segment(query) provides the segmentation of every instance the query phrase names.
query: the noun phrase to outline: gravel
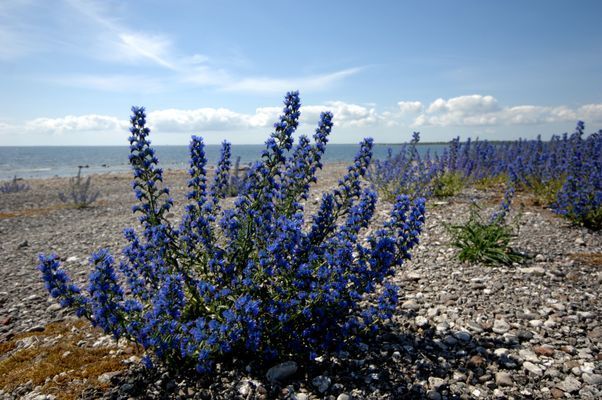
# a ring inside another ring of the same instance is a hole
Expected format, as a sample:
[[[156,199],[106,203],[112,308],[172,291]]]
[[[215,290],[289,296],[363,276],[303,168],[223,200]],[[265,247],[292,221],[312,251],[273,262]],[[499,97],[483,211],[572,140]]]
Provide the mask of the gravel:
[[[602,398],[602,356],[600,352],[602,337],[600,290],[602,242],[602,235],[569,224],[546,209],[530,206],[527,199],[519,195],[516,203],[527,203],[518,214],[520,230],[512,245],[517,249],[531,256],[523,265],[493,266],[461,263],[455,259],[446,225],[466,220],[472,199],[491,208],[499,198],[499,194],[468,189],[451,200],[429,202],[427,226],[413,257],[394,278],[401,287],[401,298],[395,317],[384,330],[345,352],[322,355],[317,361],[287,360],[295,365],[294,372],[276,376],[272,372],[278,363],[262,366],[250,360],[235,359],[220,365],[212,376],[183,376],[158,366],[150,370],[143,368],[138,357],[133,355],[120,372],[103,376],[106,387],[84,391],[80,398],[126,399],[130,398],[265,399],[271,398],[335,400],[421,398],[439,399],[504,398],[576,398],[591,399]],[[120,231],[138,223],[129,210],[134,200],[127,175],[106,174],[93,176],[93,184],[103,193],[96,206],[85,210],[66,208],[58,199],[58,191],[66,189],[67,179],[57,178],[29,181],[32,188],[28,193],[0,194],[0,343],[26,332],[37,332],[52,321],[63,321],[71,315],[49,299],[35,267],[38,253],[54,251],[59,254],[76,282],[83,283],[90,271],[86,258],[93,251],[106,246],[117,256],[124,243]],[[311,195],[308,208],[315,211],[321,191],[331,188],[344,171],[342,166],[330,164],[320,176],[321,183]],[[9,394],[0,387],[0,399],[61,397],[24,382]],[[166,176],[175,198],[182,198],[185,191],[185,175],[178,171],[167,171]],[[110,345],[111,339],[99,332],[87,341],[87,347]],[[376,214],[377,223],[384,221],[391,206],[379,204]],[[26,347],[36,336],[28,336],[21,345]],[[175,210],[182,210],[182,202],[177,200]],[[181,216],[174,210],[174,222]]]

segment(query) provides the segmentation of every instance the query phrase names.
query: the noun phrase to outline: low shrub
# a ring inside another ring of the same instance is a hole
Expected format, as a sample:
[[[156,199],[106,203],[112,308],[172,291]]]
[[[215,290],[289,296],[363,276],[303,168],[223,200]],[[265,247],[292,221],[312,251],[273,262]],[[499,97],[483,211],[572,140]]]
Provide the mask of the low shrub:
[[[473,185],[476,189],[486,191],[494,189],[494,190],[504,186],[506,182],[507,182],[509,178],[507,174],[500,174],[498,175],[490,176],[486,176],[478,179],[473,182]]]
[[[69,179],[69,190],[67,193],[59,192],[59,199],[63,202],[72,204],[75,208],[82,209],[88,207],[98,199],[100,192],[91,190],[91,178],[89,175],[86,179],[82,178],[81,173],[82,168],[80,165],[76,177]]]
[[[534,204],[540,206],[548,206],[553,204],[557,198],[559,193],[563,186],[566,179],[565,175],[557,178],[546,180],[539,179],[535,177],[526,177],[527,185],[527,189],[534,195]]]
[[[173,367],[194,368],[200,373],[212,370],[216,361],[225,356],[247,356],[259,360],[271,360],[296,354],[311,358],[354,342],[362,334],[372,332],[392,316],[398,297],[398,287],[388,279],[407,258],[417,242],[424,222],[424,199],[410,200],[406,195],[398,197],[384,226],[361,239],[374,213],[377,199],[376,192],[361,185],[372,156],[372,139],[362,141],[357,156],[336,189],[323,195],[319,207],[305,230],[304,202],[318,170],[332,126],[332,113],[323,113],[311,144],[309,138],[301,135],[295,147],[292,136],[298,125],[301,107],[297,92],[286,95],[284,110],[259,161],[252,166],[232,209],[222,209],[219,201],[227,195],[229,151],[223,151],[212,184],[207,188],[205,151],[202,138],[193,137],[190,146],[189,204],[179,226],[172,226],[165,216],[174,204],[162,182],[163,174],[149,141],[144,108],[134,107],[131,119],[130,160],[134,173],[133,188],[140,203],[133,208],[140,216],[142,235],[129,228],[123,232],[129,244],[123,251],[124,259],[116,266],[113,258],[105,248],[93,254],[90,260],[93,267],[87,294],[75,285],[61,268],[57,254],[41,255],[39,267],[50,294],[115,337],[124,337],[140,344]],[[122,288],[121,277],[125,279],[128,288]]]
[[[466,178],[463,173],[459,172],[444,172],[435,178],[433,184],[433,195],[440,198],[443,197],[449,197],[454,196],[460,193],[464,187]]]
[[[468,220],[462,224],[449,226],[452,236],[452,245],[459,249],[457,256],[460,261],[474,263],[479,262],[492,265],[509,264],[522,261],[525,256],[510,247],[510,242],[515,236],[514,230],[507,222],[507,218],[515,188],[511,187],[507,190],[500,206],[489,218],[482,216],[482,211],[476,203],[472,203]]]

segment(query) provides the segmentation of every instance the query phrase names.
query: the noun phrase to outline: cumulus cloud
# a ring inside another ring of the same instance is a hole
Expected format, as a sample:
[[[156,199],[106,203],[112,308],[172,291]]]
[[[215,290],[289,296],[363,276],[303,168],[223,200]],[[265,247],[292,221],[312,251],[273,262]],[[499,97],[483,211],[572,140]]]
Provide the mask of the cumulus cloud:
[[[448,99],[439,98],[432,102],[424,112],[417,116],[412,125],[417,127],[422,126],[437,126],[441,127],[454,126],[482,126],[505,125],[523,125],[568,122],[576,122],[579,118],[594,122],[602,119],[602,105],[596,104],[590,104],[575,109],[565,106],[549,106],[523,105],[502,107],[494,97],[475,94],[473,95],[461,96]]]
[[[189,110],[170,109],[155,111],[149,113],[148,118],[150,127],[160,132],[181,132],[188,131],[192,132],[202,130],[215,130],[238,129],[248,127],[248,116],[225,108],[201,108]]]
[[[69,132],[109,131],[112,132],[127,129],[127,121],[120,121],[117,117],[99,115],[91,114],[93,115],[73,116],[67,116],[60,118],[38,118],[30,121],[25,124],[25,129],[31,132],[42,133],[61,134]]]
[[[578,109],[578,113],[584,121],[598,122],[602,122],[602,104],[588,104],[583,106]]]
[[[320,105],[311,105],[302,107],[302,114],[301,121],[312,124],[318,121],[320,113],[327,111],[332,112],[334,116],[333,121],[335,126],[348,127],[357,127],[376,126],[382,119],[382,115],[378,113],[374,107],[369,107],[362,105],[352,104],[340,101],[333,101]]]
[[[531,125],[538,124],[575,122],[580,119],[590,123],[602,122],[602,104],[587,104],[579,107],[557,106],[553,107],[532,105],[502,106],[491,96],[471,95],[447,99],[440,98],[425,106],[421,101],[400,101],[395,111],[378,111],[375,105],[356,104],[339,101],[332,101],[319,105],[303,105],[301,112],[301,123],[313,128],[318,120],[321,112],[330,111],[334,114],[334,125],[341,128],[389,128],[402,129],[432,126],[440,127],[457,126],[493,128],[506,125]],[[244,113],[225,108],[212,108],[206,107],[194,109],[167,109],[152,111],[148,114],[149,127],[157,134],[195,133],[227,131],[234,132],[252,132],[258,128],[270,130],[282,111],[282,107],[261,107],[250,113]],[[0,122],[0,132],[18,132],[52,134],[81,133],[91,132],[112,133],[127,131],[128,121],[111,116],[90,114],[79,116],[67,116],[59,118],[38,118],[25,123],[20,127]],[[311,134],[304,126],[302,132]]]
[[[282,112],[282,107],[261,107],[256,109],[254,113],[243,113],[234,111],[227,108],[205,108],[192,109],[165,109],[148,112],[149,127],[157,133],[177,133],[182,132],[191,133],[203,131],[222,131],[226,130],[237,131],[259,128],[271,128]],[[67,116],[59,118],[38,118],[25,123],[25,130],[30,133],[35,131],[40,133],[61,134],[72,132],[83,132],[102,131],[113,132],[127,130],[128,122],[111,116],[90,114],[79,116]],[[335,115],[334,122],[336,126],[353,127],[375,126],[382,120],[382,116],[372,107],[347,103],[340,101],[335,101],[320,105],[307,105],[302,108],[301,122],[313,125],[317,123],[321,112],[330,111]]]
[[[187,132],[207,130],[212,131],[261,128],[270,128],[282,112],[282,107],[262,107],[256,109],[254,113],[240,113],[224,108],[202,108],[186,110],[178,109],[168,109],[150,112],[148,118],[151,128],[161,132]],[[351,104],[339,101],[335,101],[320,105],[307,105],[302,107],[301,123],[316,124],[321,112],[330,111],[335,115],[334,124],[338,126],[350,126],[361,127],[375,125],[382,118],[375,109],[355,104]]]
[[[411,115],[419,113],[423,108],[423,104],[419,101],[401,101],[397,103],[399,108],[399,112],[403,115]]]

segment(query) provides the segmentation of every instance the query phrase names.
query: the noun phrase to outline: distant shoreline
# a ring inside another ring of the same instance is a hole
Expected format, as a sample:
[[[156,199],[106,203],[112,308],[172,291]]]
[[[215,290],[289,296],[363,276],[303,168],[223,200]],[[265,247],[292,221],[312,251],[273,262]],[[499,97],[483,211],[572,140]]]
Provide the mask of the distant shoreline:
[[[41,146],[33,145],[0,145],[0,148],[83,148],[81,147],[89,148],[100,147],[104,148],[108,147],[115,148],[128,148],[128,145],[45,145]],[[438,141],[436,142],[421,142],[417,143],[417,146],[448,145],[451,141]],[[392,143],[385,142],[381,143],[374,143],[375,146],[396,146],[409,145],[411,142],[404,142]],[[187,147],[189,144],[153,144],[153,147]],[[479,140],[482,141],[493,144],[502,144],[514,142],[516,140]],[[327,143],[329,145],[339,146],[337,145],[345,146],[358,145],[358,142],[352,142],[348,143]],[[263,146],[265,143],[258,143],[252,144],[248,143],[242,144],[237,144],[233,143],[232,146]],[[205,146],[221,146],[221,144],[205,144]],[[545,143],[550,141],[548,140],[542,140]],[[476,143],[476,139],[471,141]],[[464,143],[467,141],[462,141],[459,143]],[[527,139],[530,140],[537,140],[535,139]]]

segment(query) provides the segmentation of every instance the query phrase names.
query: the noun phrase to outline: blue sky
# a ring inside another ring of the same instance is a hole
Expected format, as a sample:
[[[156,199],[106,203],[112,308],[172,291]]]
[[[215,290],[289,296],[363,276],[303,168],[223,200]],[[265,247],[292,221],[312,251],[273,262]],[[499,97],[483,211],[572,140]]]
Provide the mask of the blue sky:
[[[280,111],[282,98],[287,90],[300,90],[302,99],[302,133],[311,133],[321,110],[332,110],[336,116],[332,142],[349,143],[370,135],[378,142],[401,142],[409,139],[412,131],[420,131],[424,141],[448,140],[457,135],[499,140],[550,135],[572,130],[578,118],[585,120],[589,131],[602,128],[602,31],[598,28],[602,7],[601,1],[309,1],[139,1],[9,0],[0,3],[0,145],[126,145],[128,112],[131,104],[147,106],[154,144],[186,144],[191,134],[203,135],[207,142],[263,143]]]

